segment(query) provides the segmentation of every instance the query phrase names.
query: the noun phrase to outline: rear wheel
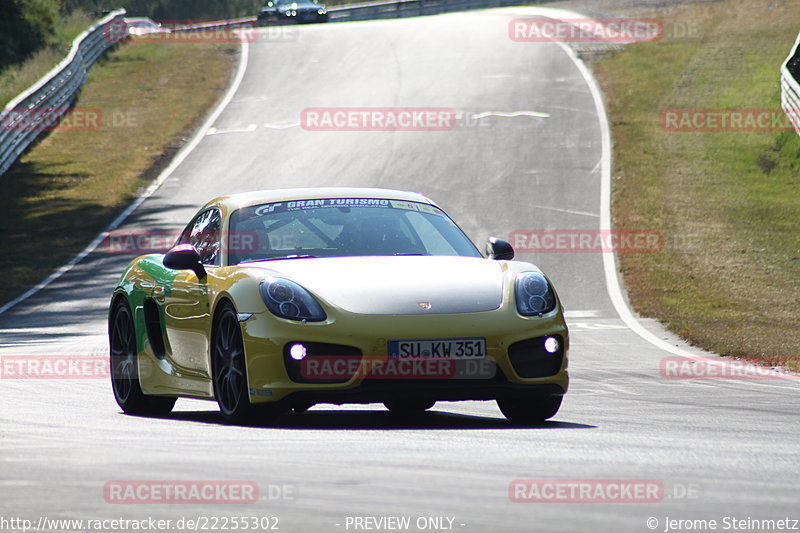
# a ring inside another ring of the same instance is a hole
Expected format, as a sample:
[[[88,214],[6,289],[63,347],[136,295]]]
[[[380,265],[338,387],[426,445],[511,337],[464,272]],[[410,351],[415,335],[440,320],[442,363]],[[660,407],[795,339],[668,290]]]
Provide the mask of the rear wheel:
[[[129,305],[126,300],[120,300],[115,306],[112,315],[109,331],[110,351],[110,363],[112,387],[118,405],[128,414],[165,414],[170,412],[174,406],[176,398],[148,396],[143,393],[138,378],[138,356],[136,342],[135,328]]]
[[[563,397],[554,395],[542,398],[538,397],[524,398],[507,398],[497,399],[498,406],[505,417],[510,421],[517,423],[540,423],[554,416],[558,411],[561,405]]]
[[[401,415],[411,415],[421,413],[433,407],[436,402],[428,400],[392,400],[384,402],[384,406],[393,413]]]
[[[236,312],[230,303],[224,303],[218,314],[214,328],[212,350],[212,365],[214,393],[223,416],[228,421],[238,423],[260,420],[266,421],[277,416],[280,412],[276,407],[268,404],[259,406],[250,404],[246,369],[244,345],[240,326]]]

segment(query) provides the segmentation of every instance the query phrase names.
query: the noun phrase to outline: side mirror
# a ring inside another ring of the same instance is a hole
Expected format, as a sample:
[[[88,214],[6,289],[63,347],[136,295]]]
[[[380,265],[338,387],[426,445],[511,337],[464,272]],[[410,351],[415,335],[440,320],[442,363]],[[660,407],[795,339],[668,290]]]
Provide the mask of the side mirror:
[[[486,254],[489,259],[500,260],[512,260],[515,255],[513,248],[507,241],[493,237],[490,237],[487,242],[486,249]]]
[[[200,280],[206,276],[206,272],[201,260],[200,256],[196,249],[190,244],[181,244],[174,247],[165,254],[162,262],[165,267],[176,270],[192,270]]]

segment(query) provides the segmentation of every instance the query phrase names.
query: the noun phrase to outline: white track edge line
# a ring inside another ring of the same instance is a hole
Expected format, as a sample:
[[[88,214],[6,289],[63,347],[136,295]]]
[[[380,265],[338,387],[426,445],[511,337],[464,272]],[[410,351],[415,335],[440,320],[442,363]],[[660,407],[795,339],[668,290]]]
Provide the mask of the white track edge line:
[[[110,231],[114,230],[123,222],[148,198],[154,194],[175,170],[188,156],[196,147],[205,136],[206,132],[218,118],[230,102],[237,91],[242,81],[246,70],[249,57],[249,43],[245,40],[241,41],[241,55],[234,80],[225,95],[188,143],[182,147],[170,163],[159,175],[156,180],[119,215],[88,245],[79,253],[68,262],[54,271],[44,280],[13,300],[0,307],[0,314],[4,313],[18,304],[26,300],[48,286],[74,267],[99,246]]]
[[[626,325],[643,339],[662,350],[687,359],[703,362],[718,358],[722,362],[736,361],[708,351],[703,355],[693,354],[660,338],[644,327],[631,310],[622,292],[616,266],[616,254],[612,252],[602,252],[608,294],[616,311]],[[600,230],[611,230],[611,147],[610,128],[602,95],[596,80],[588,68],[572,49],[562,43],[558,43],[572,59],[581,72],[591,91],[600,121],[602,142],[601,201],[601,215]],[[800,376],[793,373],[778,372],[773,380],[795,382],[800,381]],[[780,386],[770,380],[756,380],[763,386]]]
[[[574,50],[565,43],[553,41],[566,52],[581,73],[591,92],[600,124],[601,132],[601,163],[600,230],[611,230],[611,144],[610,127],[602,93],[596,80],[591,72]],[[660,349],[679,356],[695,359],[700,357],[675,346],[658,337],[644,327],[634,315],[623,295],[617,272],[615,251],[602,253],[607,292],[617,313],[626,325],[643,339]],[[573,13],[579,18],[579,13]]]
[[[601,201],[600,230],[611,230],[611,144],[610,127],[603,96],[595,77],[573,49],[566,44],[558,41],[551,41],[559,46],[570,58],[581,73],[591,92],[600,123],[601,133]],[[662,350],[691,360],[703,362],[716,357],[722,361],[726,359],[714,353],[705,351],[704,355],[693,354],[660,338],[644,327],[631,310],[623,294],[616,266],[616,254],[612,251],[602,253],[607,292],[617,313],[626,326],[647,342]],[[775,379],[795,382],[800,381],[800,376],[794,373],[780,373]],[[553,11],[578,18],[583,15],[566,10],[554,9]],[[780,386],[780,384],[762,380],[757,381],[763,386]],[[541,12],[548,12],[550,8],[529,8]]]

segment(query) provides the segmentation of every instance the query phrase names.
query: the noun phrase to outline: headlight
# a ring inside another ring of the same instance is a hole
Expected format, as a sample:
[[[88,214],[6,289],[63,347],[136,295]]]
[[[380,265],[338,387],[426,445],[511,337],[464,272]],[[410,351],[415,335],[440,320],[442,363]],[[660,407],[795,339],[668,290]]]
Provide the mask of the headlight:
[[[281,278],[269,278],[261,283],[260,288],[262,297],[268,309],[276,316],[292,320],[318,322],[326,319],[326,314],[317,301],[301,286],[289,280]]]
[[[320,15],[324,15],[326,12],[327,11],[323,8],[321,8],[318,10],[318,14]]]
[[[540,315],[552,311],[555,307],[555,295],[551,286],[543,274],[536,272],[523,272],[518,275],[516,280],[515,291],[516,303],[518,312],[524,316],[531,316]]]

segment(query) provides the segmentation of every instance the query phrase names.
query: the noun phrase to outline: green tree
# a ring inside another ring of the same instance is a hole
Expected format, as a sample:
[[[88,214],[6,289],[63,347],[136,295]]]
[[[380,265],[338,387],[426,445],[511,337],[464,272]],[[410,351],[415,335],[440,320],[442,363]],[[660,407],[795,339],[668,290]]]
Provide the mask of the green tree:
[[[20,62],[32,53],[51,42],[59,17],[60,2],[56,0],[0,0],[0,67]]]

